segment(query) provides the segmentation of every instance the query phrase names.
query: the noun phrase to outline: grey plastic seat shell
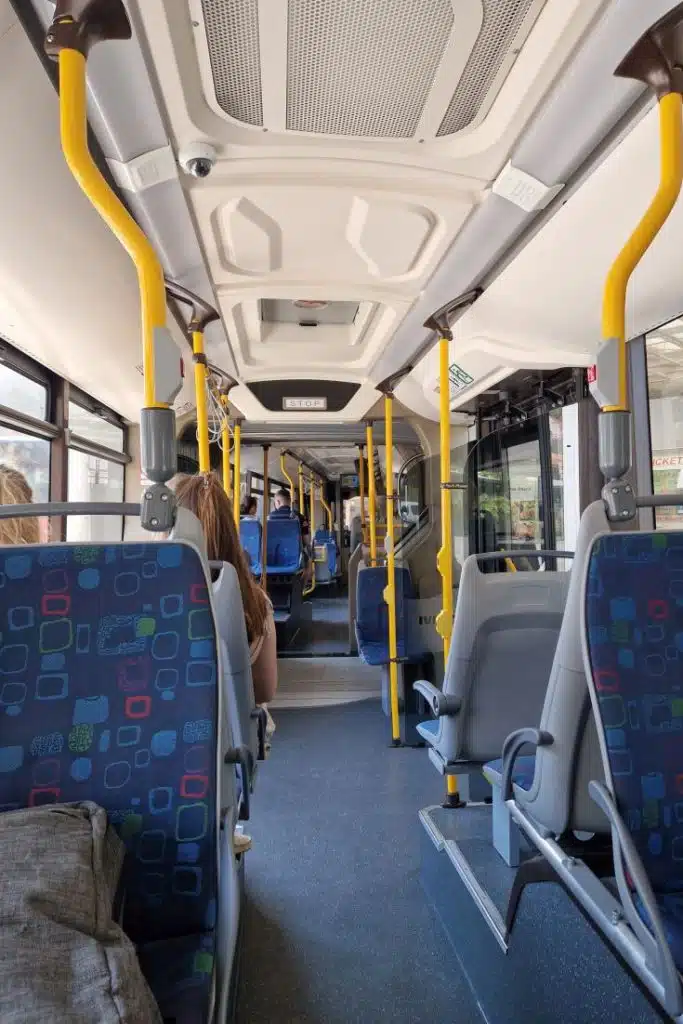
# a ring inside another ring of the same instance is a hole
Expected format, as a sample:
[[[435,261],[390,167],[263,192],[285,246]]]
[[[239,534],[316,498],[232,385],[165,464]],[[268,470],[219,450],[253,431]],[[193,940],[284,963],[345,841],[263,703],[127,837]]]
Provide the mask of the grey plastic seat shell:
[[[255,766],[258,755],[258,723],[252,677],[250,651],[238,577],[235,569],[230,563],[222,563],[219,577],[212,584],[214,612],[219,640],[224,693],[233,735],[233,745],[237,747],[247,747],[252,755],[252,765]]]
[[[589,795],[588,786],[591,780],[605,781],[594,716],[592,712],[583,659],[581,612],[583,578],[590,549],[595,537],[611,529],[601,500],[588,506],[581,517],[565,611],[540,719],[527,721],[524,725],[537,727],[553,736],[553,744],[540,747],[536,752],[534,780],[529,791],[514,786],[516,804],[537,823],[556,836],[570,829],[589,832],[608,832],[605,815]]]
[[[437,732],[419,730],[445,765],[461,762],[480,764],[499,757],[504,740],[509,733],[539,719],[560,629],[569,583],[569,572],[527,572],[487,574],[481,572],[476,554],[464,561],[457,599],[450,650],[444,678],[443,694],[461,705],[455,714],[440,716]]]

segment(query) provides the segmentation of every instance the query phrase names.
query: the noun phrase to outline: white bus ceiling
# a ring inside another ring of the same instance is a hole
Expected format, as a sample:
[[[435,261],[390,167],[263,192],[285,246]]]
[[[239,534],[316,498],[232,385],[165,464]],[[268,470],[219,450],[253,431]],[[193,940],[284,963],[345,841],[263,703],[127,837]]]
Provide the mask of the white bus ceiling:
[[[451,358],[474,380],[457,394],[455,408],[519,368],[548,368],[591,363],[598,342],[599,292],[608,263],[647,200],[656,172],[653,126],[646,118],[591,176],[577,184],[576,175],[621,119],[642,117],[639,85],[612,77],[619,58],[650,23],[675,5],[671,0],[549,0],[494,7],[507,30],[492,31],[493,6],[486,0],[430,0],[429,24],[442,24],[441,37],[406,53],[400,44],[425,21],[424,3],[394,5],[396,33],[385,33],[377,11],[361,4],[216,0],[128,0],[135,39],[95,48],[88,64],[91,124],[131,209],[154,241],[167,274],[219,305],[223,320],[207,330],[208,358],[241,381],[230,400],[249,421],[335,424],[362,420],[377,401],[376,384],[410,360],[429,336],[421,325],[434,309],[474,285],[516,245],[515,257],[457,324]],[[137,286],[130,261],[72,182],[59,148],[57,105],[52,83],[4,0],[0,2],[4,135],[18,159],[4,159],[0,179],[6,203],[0,328],[9,340],[127,417],[137,420],[142,388]],[[347,381],[359,387],[341,412],[267,411],[245,382],[302,379]],[[680,214],[676,214],[636,275],[634,293],[648,286],[634,330],[665,319],[673,311],[674,275],[667,267]],[[508,160],[550,187],[569,184],[546,212],[524,210],[490,190]],[[404,407],[435,421],[438,415],[433,351],[398,388]],[[197,140],[213,144],[218,161],[207,179],[193,179],[178,169],[177,155]],[[316,99],[321,65],[336,81],[336,121]],[[489,75],[486,96],[461,72],[470,56]],[[314,329],[295,322],[315,321],[315,309],[290,306],[299,299],[330,303]],[[451,99],[470,82],[467,117]],[[44,25],[53,13],[49,0],[32,0]],[[345,97],[363,83],[356,116]],[[176,406],[186,411],[193,399],[187,382]],[[220,33],[220,24],[232,25],[235,53]],[[308,39],[302,50],[287,21]],[[394,76],[392,91],[383,89],[388,68]],[[481,51],[503,38],[500,53]]]

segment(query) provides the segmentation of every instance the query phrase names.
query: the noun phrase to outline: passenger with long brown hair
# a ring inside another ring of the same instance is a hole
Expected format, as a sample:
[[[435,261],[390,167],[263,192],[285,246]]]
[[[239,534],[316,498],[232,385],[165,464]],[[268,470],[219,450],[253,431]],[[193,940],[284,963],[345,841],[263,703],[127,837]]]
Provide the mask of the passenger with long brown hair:
[[[212,473],[177,476],[173,485],[178,503],[196,516],[203,528],[209,561],[229,562],[237,572],[251,653],[252,677],[256,703],[265,704],[273,699],[277,686],[277,666],[276,639],[272,605],[266,594],[254,580],[248,567],[235,525],[232,504],[217,476]]]
[[[36,544],[41,542],[41,531],[38,517],[19,518],[0,519],[0,545],[11,545]],[[17,470],[5,464],[0,464],[0,506],[4,506],[20,504],[29,504],[33,502],[33,495],[32,490],[24,476]]]

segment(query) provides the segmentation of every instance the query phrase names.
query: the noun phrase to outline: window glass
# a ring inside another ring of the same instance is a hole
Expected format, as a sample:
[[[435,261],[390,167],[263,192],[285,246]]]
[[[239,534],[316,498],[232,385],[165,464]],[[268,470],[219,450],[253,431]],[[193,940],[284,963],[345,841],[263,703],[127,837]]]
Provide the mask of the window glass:
[[[122,452],[124,448],[124,433],[122,428],[111,423],[99,416],[85,409],[75,402],[69,402],[69,428],[71,432],[96,444],[118,451]]]
[[[654,494],[682,492],[681,505],[655,509],[657,529],[683,529],[683,319],[679,319],[649,335],[646,340],[652,451],[652,465]]]
[[[32,490],[34,502],[47,502],[49,498],[50,464],[50,443],[47,439],[36,438],[28,434],[10,429],[0,424],[0,463],[11,467],[22,473]]]
[[[25,376],[8,366],[0,363],[0,403],[18,412],[43,420],[47,420],[47,389],[45,385]]]
[[[68,456],[68,502],[122,502],[124,495],[124,466],[71,449]],[[122,539],[123,516],[69,516],[67,520],[67,540],[81,542],[118,541]]]

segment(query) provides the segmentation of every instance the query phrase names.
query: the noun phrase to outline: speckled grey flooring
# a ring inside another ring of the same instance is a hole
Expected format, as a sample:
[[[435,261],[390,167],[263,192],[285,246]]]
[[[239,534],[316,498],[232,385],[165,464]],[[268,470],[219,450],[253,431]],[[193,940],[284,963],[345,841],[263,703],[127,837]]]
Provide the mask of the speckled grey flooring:
[[[374,1024],[388,1020],[399,1024],[480,1024],[482,1018],[440,926],[430,912],[419,881],[419,808],[441,800],[441,782],[423,750],[387,748],[388,726],[377,701],[336,707],[278,712],[272,756],[260,771],[249,830],[255,842],[246,859],[247,899],[238,1024]]]

